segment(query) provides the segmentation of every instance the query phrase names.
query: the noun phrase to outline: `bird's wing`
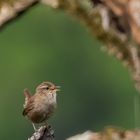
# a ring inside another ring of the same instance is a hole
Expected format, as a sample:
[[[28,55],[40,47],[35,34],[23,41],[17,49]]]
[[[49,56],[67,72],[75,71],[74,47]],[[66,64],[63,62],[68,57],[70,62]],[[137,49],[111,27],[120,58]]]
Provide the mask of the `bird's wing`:
[[[32,110],[33,110],[34,106],[33,102],[34,104],[34,98],[31,97],[30,100],[29,99],[25,105],[24,104],[24,109],[22,113],[24,117],[25,116]]]

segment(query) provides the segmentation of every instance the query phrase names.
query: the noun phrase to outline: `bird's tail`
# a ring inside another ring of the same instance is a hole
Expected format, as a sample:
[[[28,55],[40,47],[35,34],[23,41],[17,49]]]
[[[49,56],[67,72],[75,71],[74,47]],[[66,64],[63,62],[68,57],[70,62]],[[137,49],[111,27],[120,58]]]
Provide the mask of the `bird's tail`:
[[[24,89],[25,101],[24,105],[22,106],[25,108],[27,104],[30,97],[31,97],[30,93],[28,89]]]

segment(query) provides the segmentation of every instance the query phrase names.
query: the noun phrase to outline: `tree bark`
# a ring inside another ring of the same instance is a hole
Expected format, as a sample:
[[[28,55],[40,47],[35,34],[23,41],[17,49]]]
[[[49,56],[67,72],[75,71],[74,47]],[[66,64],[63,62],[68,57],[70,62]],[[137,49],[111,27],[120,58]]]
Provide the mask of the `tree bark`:
[[[50,127],[52,126],[42,126],[29,138],[27,139],[30,140],[54,140],[54,130]]]

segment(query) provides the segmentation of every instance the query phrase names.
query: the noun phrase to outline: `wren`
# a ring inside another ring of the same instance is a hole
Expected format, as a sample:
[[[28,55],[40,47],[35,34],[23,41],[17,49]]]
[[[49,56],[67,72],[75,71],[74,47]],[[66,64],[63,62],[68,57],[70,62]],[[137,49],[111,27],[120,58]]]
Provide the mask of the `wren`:
[[[47,124],[47,120],[52,116],[55,110],[57,103],[56,98],[57,94],[57,90],[58,92],[60,88],[59,86],[56,86],[52,83],[47,81],[42,83],[38,86],[37,85],[36,91],[34,95],[31,95],[28,89],[25,89],[24,92],[25,98],[25,102],[23,106],[24,108],[23,112],[23,116],[26,116],[32,123],[35,130],[36,130],[34,123],[35,124]]]

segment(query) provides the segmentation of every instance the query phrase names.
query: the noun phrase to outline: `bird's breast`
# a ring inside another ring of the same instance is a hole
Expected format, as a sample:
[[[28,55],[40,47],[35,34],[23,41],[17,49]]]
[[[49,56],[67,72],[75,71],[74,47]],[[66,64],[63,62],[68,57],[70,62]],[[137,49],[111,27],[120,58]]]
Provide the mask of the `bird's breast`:
[[[40,98],[36,98],[34,104],[34,109],[28,114],[28,118],[34,122],[35,123],[41,123],[45,121],[50,118],[54,111],[56,107],[56,102],[53,101],[53,102],[47,99],[48,98],[40,97],[42,98],[38,97]]]

